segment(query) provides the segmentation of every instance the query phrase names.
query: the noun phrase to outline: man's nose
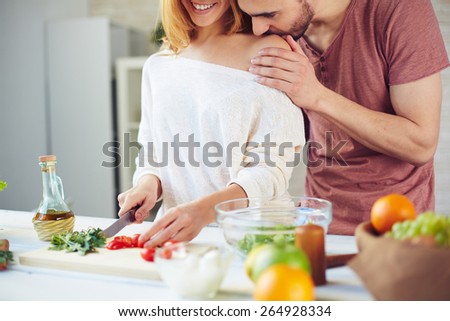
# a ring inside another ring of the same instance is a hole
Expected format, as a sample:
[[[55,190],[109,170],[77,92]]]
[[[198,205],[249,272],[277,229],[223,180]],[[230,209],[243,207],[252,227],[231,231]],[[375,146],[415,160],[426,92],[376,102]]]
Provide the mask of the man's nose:
[[[252,28],[254,35],[259,36],[260,36],[264,34],[268,31],[270,26],[268,24],[255,20],[257,19],[252,19]]]

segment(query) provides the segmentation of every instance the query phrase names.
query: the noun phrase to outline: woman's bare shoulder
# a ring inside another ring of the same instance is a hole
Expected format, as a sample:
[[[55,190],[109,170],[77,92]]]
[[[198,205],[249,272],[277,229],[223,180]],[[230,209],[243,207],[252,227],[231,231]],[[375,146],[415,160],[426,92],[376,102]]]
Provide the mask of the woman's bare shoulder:
[[[270,35],[266,36],[262,36],[257,39],[254,44],[254,47],[258,50],[262,49],[266,47],[273,47],[291,50],[291,49],[288,43],[281,36],[275,35]]]
[[[206,60],[203,56],[203,60],[230,67],[243,70],[247,70],[251,65],[250,59],[258,55],[258,51],[267,47],[275,47],[290,50],[290,46],[284,39],[277,35],[261,36],[256,36],[252,34],[247,34],[237,34],[227,35],[220,39],[219,46],[221,49],[219,54],[208,56]]]
[[[269,47],[274,47],[288,50],[292,50],[291,49],[288,43],[281,37],[277,35],[260,36],[256,36],[252,34],[241,34],[239,37],[239,49],[241,58],[245,60],[250,68],[250,60],[256,56],[261,49]]]
[[[247,43],[248,43],[247,49],[251,55],[257,55],[258,51],[264,48],[271,47],[280,48],[282,49],[291,50],[289,44],[281,37],[277,35],[258,36],[250,35],[245,35]]]

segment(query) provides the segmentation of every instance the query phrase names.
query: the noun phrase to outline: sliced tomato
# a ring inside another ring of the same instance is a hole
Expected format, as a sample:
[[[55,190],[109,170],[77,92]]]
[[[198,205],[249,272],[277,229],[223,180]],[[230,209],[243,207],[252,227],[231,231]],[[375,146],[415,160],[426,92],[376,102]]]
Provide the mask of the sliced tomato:
[[[143,248],[140,253],[142,258],[147,261],[152,262],[154,261],[155,253],[155,248]]]
[[[111,240],[106,246],[107,249],[112,250],[116,250],[120,249],[127,248],[126,244],[122,242],[117,242],[119,241]]]
[[[112,240],[119,243],[123,243],[125,247],[132,247],[133,245],[133,238],[129,236],[117,236]]]
[[[5,259],[1,258],[0,259],[0,271],[6,270],[8,264]]]
[[[143,248],[143,243],[140,243],[139,240],[140,234],[134,234],[132,237],[123,235],[114,237],[106,246],[107,247],[105,248],[117,250],[115,249],[129,248],[138,247]]]
[[[133,247],[142,247],[144,246],[140,246],[139,241],[140,234],[134,234],[132,238],[132,243]]]
[[[171,259],[172,257],[172,250],[168,249],[163,249],[160,254],[161,258],[166,259]]]

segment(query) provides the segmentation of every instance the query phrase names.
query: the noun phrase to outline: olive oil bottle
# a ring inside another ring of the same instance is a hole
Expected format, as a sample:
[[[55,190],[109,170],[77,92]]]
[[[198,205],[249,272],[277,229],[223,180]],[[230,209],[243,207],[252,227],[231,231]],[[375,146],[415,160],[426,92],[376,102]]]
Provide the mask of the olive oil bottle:
[[[39,164],[41,168],[43,187],[43,194],[42,199],[32,221],[36,231],[40,240],[46,241],[50,241],[54,234],[73,231],[75,221],[75,217],[73,213],[65,202],[62,181],[56,174],[56,156],[53,155],[39,156]]]

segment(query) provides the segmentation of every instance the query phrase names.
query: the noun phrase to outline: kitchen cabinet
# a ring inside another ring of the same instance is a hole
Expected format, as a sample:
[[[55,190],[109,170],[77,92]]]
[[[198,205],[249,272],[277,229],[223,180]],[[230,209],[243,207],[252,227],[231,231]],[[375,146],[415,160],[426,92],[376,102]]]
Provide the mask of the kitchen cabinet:
[[[118,209],[117,200],[119,178],[118,177],[117,160],[109,157],[109,152],[117,142],[116,121],[114,61],[118,58],[130,56],[137,53],[143,54],[142,49],[146,46],[132,46],[138,37],[126,28],[114,25],[106,17],[90,17],[87,18],[52,21],[47,24],[46,33],[48,80],[48,136],[50,143],[50,152],[58,157],[57,171],[63,181],[67,200],[76,215],[115,217]],[[144,36],[139,43],[146,43]]]

